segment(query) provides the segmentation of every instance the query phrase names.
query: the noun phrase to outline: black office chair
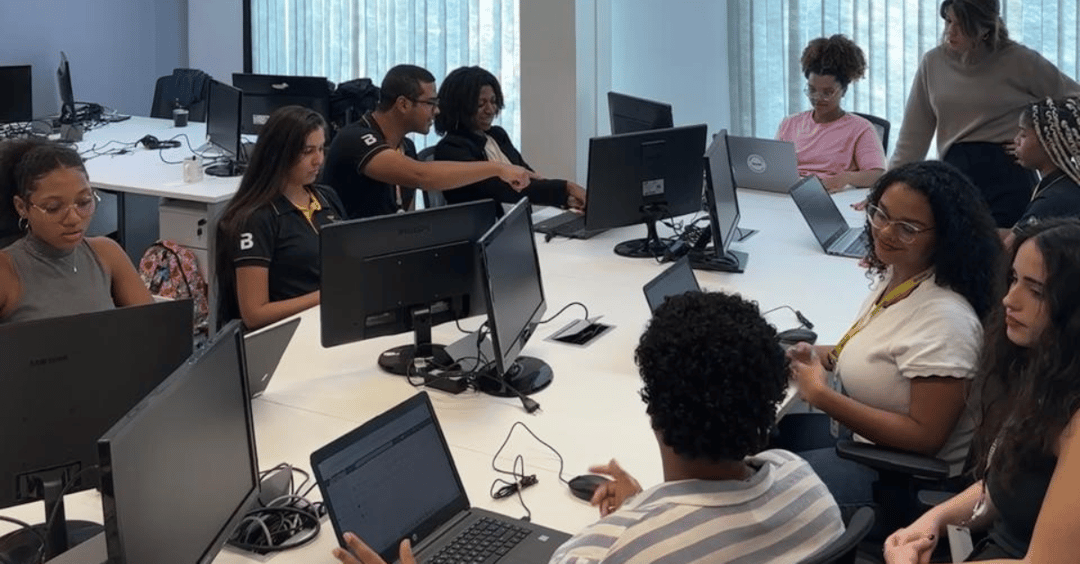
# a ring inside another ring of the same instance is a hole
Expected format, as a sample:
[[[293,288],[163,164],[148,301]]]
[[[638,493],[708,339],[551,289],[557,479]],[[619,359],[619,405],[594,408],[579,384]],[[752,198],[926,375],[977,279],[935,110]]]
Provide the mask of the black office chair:
[[[869,507],[861,507],[853,514],[846,524],[846,529],[844,533],[830,544],[818,552],[801,562],[801,564],[857,564],[868,561],[859,555],[858,548],[860,543],[873,526],[874,520],[873,510]]]
[[[422,196],[425,209],[444,206],[448,204],[441,191],[433,190],[422,190]],[[416,158],[421,161],[430,161],[434,160],[435,146],[430,146],[420,151]]]
[[[160,77],[156,82],[150,117],[172,119],[174,110],[177,106],[189,109],[188,121],[205,122],[206,106],[211,77],[206,73],[198,69],[176,68],[171,75]]]
[[[891,123],[886,119],[876,116],[857,112],[853,112],[854,114],[864,118],[871,122],[874,126],[882,143],[884,151],[887,155],[889,145],[888,141],[891,127]]]

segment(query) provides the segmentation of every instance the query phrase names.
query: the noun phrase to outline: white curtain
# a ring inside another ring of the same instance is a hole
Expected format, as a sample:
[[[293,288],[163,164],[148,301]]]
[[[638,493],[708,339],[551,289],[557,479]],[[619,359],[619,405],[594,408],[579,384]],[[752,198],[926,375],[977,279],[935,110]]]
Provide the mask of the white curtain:
[[[519,147],[520,97],[518,11],[518,0],[250,0],[253,72],[263,74],[325,76],[336,83],[363,77],[370,77],[378,84],[387,70],[398,64],[415,64],[430,70],[439,84],[449,71],[464,65],[478,65],[492,72],[500,81],[506,104],[499,121]],[[426,139],[414,139],[419,149],[438,141],[433,131]]]
[[[939,43],[943,29],[937,0],[728,0],[730,71],[733,133],[772,138],[783,117],[811,108],[802,91],[805,82],[799,61],[803,48],[812,38],[842,33],[856,42],[867,54],[868,76],[852,84],[842,105],[845,109],[884,117],[892,123],[891,137],[894,141],[902,119],[905,101],[922,54]],[[1011,38],[1036,50],[1070,76],[1078,77],[1078,38],[1080,27],[1078,0],[1002,0],[1002,14]]]

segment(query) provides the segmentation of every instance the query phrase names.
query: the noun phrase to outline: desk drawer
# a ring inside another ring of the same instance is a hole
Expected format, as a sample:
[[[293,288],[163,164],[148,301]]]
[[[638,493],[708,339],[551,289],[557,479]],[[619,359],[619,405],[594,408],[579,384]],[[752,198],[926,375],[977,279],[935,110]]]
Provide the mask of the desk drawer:
[[[161,239],[172,240],[188,248],[205,250],[209,249],[209,240],[212,235],[208,226],[206,206],[198,203],[169,199],[163,199],[159,208],[160,224],[159,230]]]

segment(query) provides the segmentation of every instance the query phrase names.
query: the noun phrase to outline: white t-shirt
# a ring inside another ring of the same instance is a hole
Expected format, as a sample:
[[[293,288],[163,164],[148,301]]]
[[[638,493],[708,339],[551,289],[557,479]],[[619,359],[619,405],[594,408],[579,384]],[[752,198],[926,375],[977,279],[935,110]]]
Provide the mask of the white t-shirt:
[[[973,379],[982,337],[982,327],[976,313],[964,297],[954,291],[937,285],[932,277],[922,283],[905,298],[881,311],[859,332],[848,341],[838,360],[837,369],[847,395],[865,405],[902,414],[909,414],[911,378],[934,376]],[[974,419],[966,408],[953,432],[936,456],[950,464],[950,475],[957,475],[961,471],[974,430]],[[874,307],[874,303],[889,280],[888,275],[860,308],[859,319]],[[856,440],[869,441],[856,435]]]

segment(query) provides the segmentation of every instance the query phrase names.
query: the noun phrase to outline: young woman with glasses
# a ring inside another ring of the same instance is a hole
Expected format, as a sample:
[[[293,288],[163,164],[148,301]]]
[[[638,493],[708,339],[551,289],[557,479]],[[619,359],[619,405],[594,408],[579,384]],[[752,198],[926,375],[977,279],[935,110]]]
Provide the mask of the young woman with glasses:
[[[74,150],[52,142],[32,139],[19,139],[0,143],[0,206],[3,212],[17,216],[19,225],[27,234],[0,251],[0,323],[21,321],[78,314],[125,306],[150,303],[152,298],[125,252],[113,240],[103,237],[86,238],[85,231],[95,210],[98,197],[90,185],[82,159]]]
[[[813,39],[804,50],[801,59],[802,69],[807,81],[805,92],[812,106],[812,110],[789,116],[783,120],[776,135],[777,139],[794,142],[796,151],[800,176],[817,175],[829,192],[839,191],[848,186],[869,187],[884,172],[885,160],[883,145],[874,127],[868,120],[843,110],[839,105],[850,83],[861,78],[866,70],[866,60],[863,52],[854,42],[842,35]]]
[[[995,294],[995,275],[1002,250],[991,216],[973,185],[955,168],[937,160],[906,165],[886,172],[872,188],[867,205],[868,273],[878,281],[847,333],[834,345],[813,347],[804,343],[789,350],[794,381],[802,398],[859,437],[876,444],[935,457],[949,463],[952,477],[960,474],[972,436],[973,421],[965,411],[965,384],[973,377],[981,343],[982,321],[991,309]],[[871,504],[871,486],[877,475],[872,469],[838,457],[833,447],[836,439],[819,421],[802,421],[823,430],[802,444],[781,444],[801,451],[843,507]],[[829,385],[828,372],[834,372],[843,385],[842,393]],[[791,436],[787,431],[798,422],[781,422],[782,442]]]

